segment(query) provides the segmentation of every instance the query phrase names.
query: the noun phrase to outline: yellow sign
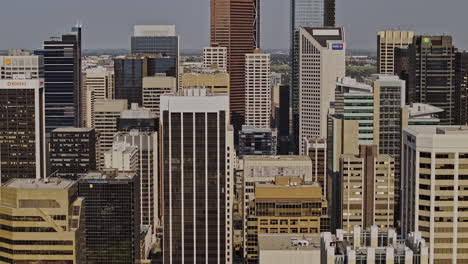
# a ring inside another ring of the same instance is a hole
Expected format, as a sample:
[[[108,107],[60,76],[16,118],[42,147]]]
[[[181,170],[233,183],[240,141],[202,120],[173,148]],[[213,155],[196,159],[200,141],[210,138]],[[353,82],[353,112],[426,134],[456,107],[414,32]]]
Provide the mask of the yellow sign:
[[[11,60],[7,59],[6,61],[6,65],[10,65],[11,64]]]

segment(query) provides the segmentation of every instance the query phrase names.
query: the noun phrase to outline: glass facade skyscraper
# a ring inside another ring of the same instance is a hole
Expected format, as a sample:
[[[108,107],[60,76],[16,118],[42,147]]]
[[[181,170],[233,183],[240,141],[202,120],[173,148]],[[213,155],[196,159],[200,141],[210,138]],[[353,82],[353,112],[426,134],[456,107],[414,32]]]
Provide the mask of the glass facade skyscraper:
[[[179,38],[176,34],[175,25],[135,25],[134,30],[134,34],[131,38],[131,53],[135,55],[140,54],[159,54],[162,56],[167,56],[175,58],[179,57]]]
[[[33,51],[35,55],[42,55],[44,58],[45,95],[46,132],[51,132],[54,128],[75,126],[78,127],[82,125],[81,105],[82,101],[81,84],[81,26],[78,25],[72,28],[71,32],[63,34],[61,37],[54,37],[49,40],[44,41],[43,49]]]

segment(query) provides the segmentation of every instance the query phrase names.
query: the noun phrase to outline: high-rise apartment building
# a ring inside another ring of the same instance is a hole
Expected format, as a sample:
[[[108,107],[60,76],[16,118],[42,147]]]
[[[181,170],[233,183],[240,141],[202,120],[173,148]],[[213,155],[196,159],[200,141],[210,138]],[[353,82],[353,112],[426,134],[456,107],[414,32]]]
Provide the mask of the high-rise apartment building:
[[[203,67],[206,69],[216,69],[222,72],[227,72],[227,48],[225,47],[221,47],[216,44],[213,44],[209,47],[205,47],[203,51]]]
[[[255,188],[254,192],[255,198],[251,203],[247,220],[247,224],[244,229],[246,239],[244,249],[245,263],[258,263],[259,255],[259,250],[258,239],[259,235],[272,234],[294,234],[300,237],[307,235],[330,231],[330,219],[328,215],[328,206],[322,195],[321,187],[310,183],[304,183],[298,178],[281,178],[276,178],[274,182],[262,183],[255,183]]]
[[[455,96],[455,59],[456,49],[453,44],[452,36],[416,36],[409,48],[410,64],[408,91],[411,103],[426,103],[444,109],[444,112],[440,113],[438,117],[443,125],[448,125],[455,124],[456,111]]]
[[[90,172],[81,178],[78,183],[78,196],[84,198],[84,214],[86,230],[86,246],[83,251],[86,252],[87,263],[114,264],[120,264],[139,263],[140,259],[140,190],[139,177],[133,172],[119,172],[116,170],[106,170],[99,172]]]
[[[394,176],[395,172],[394,159],[388,155],[383,155],[378,153],[378,147],[374,145],[361,145],[359,154],[355,155],[346,154],[340,156],[341,192],[341,215],[340,219],[341,223],[341,227],[345,232],[350,233],[355,225],[359,225],[366,228],[376,225],[380,228],[387,229],[393,227],[394,223],[394,187],[395,189]]]
[[[207,70],[199,72],[191,73],[186,73],[182,75],[181,86],[180,85],[181,90],[188,89],[186,88],[201,87],[206,88],[208,93],[222,93],[229,94],[230,90],[230,79],[228,73],[217,70]]]
[[[162,169],[164,238],[163,251],[164,263],[232,263],[233,259],[232,238],[232,213],[230,209],[233,202],[233,169],[230,159],[235,158],[232,154],[234,136],[229,124],[229,99],[228,95],[210,94],[203,89],[189,89],[184,91],[185,95],[169,94],[161,96],[161,115]]]
[[[84,126],[87,127],[93,127],[92,121],[93,119],[93,114],[94,104],[95,100],[109,100],[114,98],[114,75],[113,71],[109,71],[104,68],[94,68],[93,70],[89,69],[83,73],[82,78],[82,83],[83,87],[82,92],[82,111]]]
[[[407,239],[400,239],[395,229],[381,229],[377,226],[372,226],[369,228],[364,229],[360,226],[354,226],[352,234],[340,229],[336,230],[335,236],[328,232],[321,234],[320,251],[321,249],[320,263],[325,264],[341,262],[348,263],[357,263],[376,264],[380,263],[393,264],[411,264],[415,263],[422,264],[429,264],[429,255],[427,243],[421,236],[421,232],[414,232],[406,235]]]
[[[339,78],[336,84],[335,99],[335,114],[341,114],[345,120],[359,120],[359,145],[367,145],[374,144],[374,127],[378,126],[374,119],[374,95],[372,86],[360,83],[350,77]]]
[[[216,44],[220,47],[226,47],[227,51],[227,69],[230,76],[230,100],[231,122],[234,126],[237,132],[244,123],[245,115],[245,55],[253,52],[254,49],[259,47],[260,17],[259,9],[260,5],[258,0],[211,0],[211,32],[210,37],[212,45]]]
[[[130,145],[137,148],[138,161],[138,168],[134,169],[140,176],[141,202],[141,225],[144,226],[151,227],[155,234],[156,228],[160,226],[159,215],[159,186],[159,170],[158,141],[157,132],[153,132],[139,131],[135,129],[127,132],[118,132],[114,138],[114,143],[118,142]]]
[[[245,64],[246,62],[245,71],[245,124],[249,126],[254,126],[258,128],[270,128],[271,108],[271,83],[270,54],[266,54],[257,48],[252,54],[246,54]]]
[[[117,131],[117,120],[120,116],[122,111],[126,110],[128,106],[127,100],[98,100],[95,102],[94,113],[94,127],[97,133],[99,133],[99,141],[98,146],[100,155],[97,158],[97,165],[98,169],[104,167],[104,153],[112,147],[113,140],[114,136]]]
[[[81,70],[81,24],[71,28],[71,32],[63,34],[61,37],[53,37],[49,40],[44,41],[42,49],[33,51],[35,55],[42,55],[44,58],[44,68],[46,119],[46,130],[48,133],[54,129],[60,127],[80,127],[83,125],[82,118],[82,90],[81,79],[82,75]]]
[[[129,56],[118,57],[114,59],[115,85],[115,99],[126,99],[130,103],[137,103],[142,106],[143,100],[143,81],[144,77],[149,77],[164,74],[169,77],[177,77],[177,58],[169,57],[161,57],[161,55],[127,55]]]
[[[46,175],[45,161],[46,153],[45,134],[44,105],[44,83],[43,79],[17,79],[13,80],[0,80],[0,167],[1,181],[5,182],[13,178],[44,178]]]
[[[72,127],[68,128],[60,128],[54,129],[51,133],[49,146],[50,173],[53,173],[57,177],[68,179],[76,180],[83,174],[97,169],[96,162],[98,151],[98,146],[99,138],[94,128],[77,128]]]
[[[467,210],[468,206],[468,128],[463,126],[444,127],[440,126],[414,126],[405,129],[403,135],[402,174],[402,191],[401,202],[402,222],[401,227],[404,234],[408,232],[421,232],[422,236],[426,241],[429,248],[430,263],[462,263],[466,262],[468,251],[468,246],[465,242],[468,236],[468,214]]]
[[[12,179],[2,185],[1,189],[0,212],[2,216],[2,228],[0,232],[0,239],[2,243],[2,250],[0,254],[0,263],[67,263],[80,264],[91,263],[86,261],[85,245],[84,200],[78,196],[78,190],[76,182],[58,178],[48,178],[46,179]]]
[[[395,63],[395,48],[406,48],[413,43],[414,33],[413,31],[379,31],[377,34],[377,39],[378,73],[383,74],[387,74],[392,75],[397,73],[394,71]]]
[[[304,149],[303,138],[326,138],[327,134],[327,118],[330,106],[335,98],[335,82],[337,78],[345,76],[345,38],[343,28],[301,28],[299,30],[300,43],[299,44],[299,67],[300,71],[299,82],[299,128],[297,141],[299,145],[299,153],[303,153]]]
[[[167,76],[159,76],[143,77],[143,102],[142,107],[149,109],[155,114],[159,115],[160,111],[160,98],[162,94],[168,93],[172,93],[176,92],[177,88],[177,77]]]
[[[160,54],[163,56],[167,56],[171,57],[178,58],[179,54],[179,38],[176,32],[176,25],[134,25],[134,34],[131,38],[131,54]]]

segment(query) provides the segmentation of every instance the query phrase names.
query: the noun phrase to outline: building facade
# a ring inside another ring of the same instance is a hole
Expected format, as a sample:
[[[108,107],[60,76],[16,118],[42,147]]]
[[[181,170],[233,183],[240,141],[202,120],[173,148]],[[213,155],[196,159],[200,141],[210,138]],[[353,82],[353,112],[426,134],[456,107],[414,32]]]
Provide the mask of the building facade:
[[[49,132],[58,127],[80,127],[83,125],[81,107],[82,102],[81,67],[81,24],[71,28],[71,32],[64,34],[60,37],[54,37],[49,40],[44,41],[42,49],[33,51],[35,55],[42,55],[44,58],[45,103],[46,109],[46,131]]]
[[[194,87],[202,87],[206,88],[209,93],[222,93],[229,94],[230,90],[230,79],[228,73],[217,70],[206,70],[206,71],[190,73],[186,73],[182,75],[182,81],[181,90],[182,90]]]
[[[277,149],[277,131],[273,129],[267,128],[257,128],[254,126],[250,126],[244,125],[239,133],[239,156],[252,155],[276,155]]]
[[[299,81],[299,128],[298,135],[299,153],[303,153],[304,149],[303,138],[326,138],[327,134],[327,117],[329,113],[330,106],[335,99],[335,87],[334,83],[338,77],[345,77],[345,38],[343,28],[300,28],[299,33],[300,40],[299,49],[299,68],[300,72]]]
[[[178,58],[179,54],[179,38],[176,32],[176,25],[134,25],[134,34],[131,38],[131,54],[160,54],[163,56],[167,56],[171,57]]]
[[[86,261],[85,238],[84,207],[84,199],[78,196],[78,186],[74,181],[57,178],[48,178],[47,180],[41,179],[12,179],[2,185],[1,189],[0,212],[2,216],[2,229],[0,233],[0,238],[2,242],[2,249],[0,256],[0,263],[67,263],[80,264],[91,263]]]
[[[82,92],[82,111],[84,126],[87,127],[93,127],[92,121],[93,119],[93,114],[94,104],[95,100],[110,100],[114,98],[114,73],[103,68],[95,68],[97,69],[89,70],[85,71],[82,76],[82,83],[83,87]]]
[[[222,72],[227,72],[227,48],[225,47],[221,47],[216,44],[211,44],[213,45],[209,47],[205,47],[203,51],[203,67],[206,69],[216,69]]]
[[[233,169],[229,160],[233,158],[232,154],[233,144],[233,132],[229,125],[229,96],[223,95],[206,93],[205,89],[187,89],[185,95],[169,94],[161,96],[161,119],[162,129],[161,134],[162,158],[163,164],[161,174],[163,190],[162,196],[164,232],[163,255],[164,263],[197,263],[201,262],[214,263],[232,263],[232,213],[229,209],[233,202]]]
[[[177,86],[177,78],[169,76],[154,76],[150,77],[143,77],[143,102],[142,107],[149,109],[155,114],[159,115],[160,111],[160,98],[162,94],[168,93],[172,93],[176,92]]]
[[[379,154],[377,145],[361,145],[360,150],[358,155],[342,155],[340,158],[340,173],[342,178],[341,187],[342,191],[341,220],[341,226],[344,231],[348,233],[352,233],[354,225],[358,225],[367,228],[375,225],[383,229],[388,229],[393,227],[395,218],[394,211],[395,202],[394,199],[394,187],[395,189],[394,176],[395,172],[394,159],[388,155],[383,155]]]
[[[270,128],[271,109],[272,105],[271,98],[272,98],[271,85],[270,54],[264,54],[261,50],[257,49],[251,54],[246,54],[245,79],[245,95],[246,99],[245,103],[245,124],[249,126],[254,126],[258,128]]]
[[[326,175],[327,169],[327,143],[325,139],[321,139],[315,138],[317,139],[311,139],[304,143],[306,146],[304,154],[302,155],[307,156],[311,159],[312,163],[312,178],[314,183],[318,183],[322,189],[323,195],[326,196],[325,191],[327,188],[327,179]]]
[[[2,183],[14,178],[42,178],[46,176],[46,161],[45,124],[44,83],[43,79],[21,79],[17,80],[0,80],[0,170]]]
[[[396,74],[394,69],[395,65],[395,48],[406,48],[413,43],[414,33],[413,31],[379,31],[377,34],[377,43],[378,69],[378,73],[383,74],[387,74],[391,75]]]
[[[54,173],[54,176],[67,179],[76,180],[83,174],[97,169],[96,163],[97,159],[99,138],[94,128],[56,128],[51,133],[49,146],[50,158],[50,173]]]
[[[138,176],[132,172],[119,172],[116,170],[107,170],[109,171],[90,172],[81,178],[78,183],[78,196],[84,198],[84,214],[86,230],[85,238],[86,242],[85,250],[88,264],[92,263],[109,264],[121,264],[138,263],[140,259],[140,186]]]
[[[422,236],[426,241],[429,249],[430,263],[464,263],[468,257],[468,247],[465,242],[468,232],[468,226],[465,221],[468,217],[468,213],[464,210],[468,205],[467,199],[468,179],[468,146],[467,142],[468,128],[463,126],[415,126],[404,129],[403,137],[402,174],[402,198],[402,232],[421,232]]]

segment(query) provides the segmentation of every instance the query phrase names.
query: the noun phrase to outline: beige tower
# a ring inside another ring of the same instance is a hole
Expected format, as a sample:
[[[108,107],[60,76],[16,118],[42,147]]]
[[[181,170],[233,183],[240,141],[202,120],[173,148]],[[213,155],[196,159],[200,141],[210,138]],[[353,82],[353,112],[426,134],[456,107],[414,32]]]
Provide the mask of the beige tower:
[[[100,138],[98,146],[99,151],[99,155],[97,155],[97,161],[96,163],[98,168],[104,168],[104,152],[112,148],[113,140],[114,136],[117,131],[117,118],[119,118],[122,111],[128,109],[128,105],[127,100],[96,100],[94,106],[94,119],[93,123],[96,130],[99,134]]]
[[[160,111],[160,98],[162,94],[168,93],[172,93],[176,92],[177,88],[177,80],[175,77],[165,76],[153,76],[149,77],[143,77],[143,107],[151,110],[152,113],[159,115]]]
[[[394,217],[394,159],[388,155],[380,155],[378,152],[378,147],[374,145],[361,145],[359,155],[342,155],[340,159],[340,173],[342,177],[342,190],[341,195],[342,199],[341,218],[342,228],[345,232],[349,233],[353,232],[353,226],[358,225],[367,228],[375,225],[380,228],[387,229],[393,227]]]
[[[206,88],[208,93],[223,93],[228,94],[230,90],[230,79],[228,73],[217,70],[207,70],[197,73],[186,73],[182,75],[182,90],[189,88],[196,87],[202,87]]]
[[[413,42],[414,35],[414,31],[379,31],[377,35],[377,43],[378,65],[378,72],[381,74],[387,74],[394,75],[394,56],[395,48],[405,48]]]
[[[85,127],[93,127],[92,120],[93,120],[94,102],[97,100],[109,100],[114,98],[114,75],[113,71],[109,71],[103,68],[97,68],[95,69],[89,70],[83,73],[82,78],[82,83],[83,87],[82,92],[83,93],[82,98],[82,110],[84,123]]]

